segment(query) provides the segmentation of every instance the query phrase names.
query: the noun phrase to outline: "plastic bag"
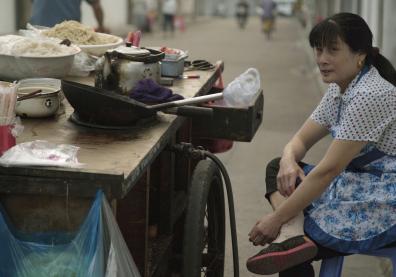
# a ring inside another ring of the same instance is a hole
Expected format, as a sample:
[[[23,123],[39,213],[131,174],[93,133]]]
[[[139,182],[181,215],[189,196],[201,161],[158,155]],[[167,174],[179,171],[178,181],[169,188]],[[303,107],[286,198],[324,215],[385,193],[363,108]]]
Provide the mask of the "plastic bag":
[[[257,69],[253,68],[250,68],[235,79],[228,85],[226,87],[223,92],[225,105],[230,106],[237,107],[241,107],[248,106],[252,103],[260,88],[260,75]]]
[[[90,72],[95,70],[95,64],[97,59],[91,56],[84,52],[81,52],[76,55],[75,55],[72,67],[68,75],[73,76],[77,76],[84,77],[89,76]]]
[[[79,147],[64,144],[58,145],[45,141],[37,140],[36,141],[21,143],[14,146],[6,151],[0,159],[0,165],[7,166],[51,166],[74,167],[80,167],[84,165],[77,161],[77,152]]]
[[[92,206],[84,222],[76,234],[61,233],[22,234],[15,230],[7,219],[4,209],[0,206],[0,240],[2,244],[0,251],[0,276],[15,277],[56,277],[60,276],[69,277],[141,277],[119,230],[117,224],[103,193],[99,191],[96,196]]]

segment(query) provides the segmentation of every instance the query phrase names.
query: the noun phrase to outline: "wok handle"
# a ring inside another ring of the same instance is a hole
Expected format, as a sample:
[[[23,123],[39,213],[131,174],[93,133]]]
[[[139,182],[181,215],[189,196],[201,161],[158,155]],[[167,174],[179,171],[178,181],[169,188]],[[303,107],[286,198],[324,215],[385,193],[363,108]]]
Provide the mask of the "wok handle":
[[[176,107],[180,107],[186,105],[197,104],[215,100],[222,99],[223,97],[223,93],[219,93],[211,94],[207,95],[194,97],[186,99],[179,100],[148,106],[149,109],[157,110],[157,111],[169,108]]]
[[[162,110],[162,112],[169,114],[173,114],[182,116],[193,117],[212,117],[213,115],[213,109],[211,108],[202,107],[190,106],[183,106],[179,107],[175,107]]]

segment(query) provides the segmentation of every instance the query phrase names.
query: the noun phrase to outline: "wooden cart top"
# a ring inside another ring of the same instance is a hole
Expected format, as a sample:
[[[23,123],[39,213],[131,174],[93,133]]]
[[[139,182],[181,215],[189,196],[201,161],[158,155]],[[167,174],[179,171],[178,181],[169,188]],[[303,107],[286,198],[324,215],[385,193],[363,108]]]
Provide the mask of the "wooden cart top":
[[[22,119],[24,130],[22,135],[17,138],[17,143],[38,140],[44,140],[58,144],[69,144],[79,147],[78,160],[85,165],[79,169],[23,167],[0,167],[0,192],[7,193],[22,193],[62,195],[73,193],[83,196],[92,196],[100,186],[110,198],[122,198],[132,187],[159,153],[163,150],[171,137],[181,125],[184,120],[180,117],[158,113],[156,120],[125,130],[116,130],[96,129],[77,125],[69,120],[70,116],[73,112],[73,108],[64,100],[64,108],[55,118],[43,119]],[[223,62],[217,62],[216,69],[205,71],[192,71],[191,74],[200,74],[200,79],[175,80],[171,90],[188,98],[198,95],[205,95],[212,87],[223,69]],[[92,85],[92,78],[74,78],[71,80]]]

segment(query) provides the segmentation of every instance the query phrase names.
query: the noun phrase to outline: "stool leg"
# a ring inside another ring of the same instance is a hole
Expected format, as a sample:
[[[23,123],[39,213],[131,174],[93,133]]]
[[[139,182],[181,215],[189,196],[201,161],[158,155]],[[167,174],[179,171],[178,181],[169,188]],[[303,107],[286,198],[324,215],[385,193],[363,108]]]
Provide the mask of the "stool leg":
[[[320,277],[341,277],[342,268],[344,259],[345,258],[341,256],[339,257],[335,257],[327,259],[322,260],[320,271]]]

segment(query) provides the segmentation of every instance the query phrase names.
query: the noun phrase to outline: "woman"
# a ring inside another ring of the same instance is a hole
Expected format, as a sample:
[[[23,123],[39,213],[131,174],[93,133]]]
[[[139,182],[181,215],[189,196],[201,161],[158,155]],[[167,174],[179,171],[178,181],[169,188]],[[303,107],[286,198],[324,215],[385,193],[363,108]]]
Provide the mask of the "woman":
[[[256,245],[270,244],[256,255],[248,259],[247,266],[250,271],[261,274],[271,274],[279,272],[281,276],[315,276],[310,261],[341,255],[345,255],[384,247],[396,243],[396,72],[388,60],[378,53],[378,48],[372,47],[372,34],[367,24],[360,16],[349,13],[339,13],[326,19],[314,27],[309,36],[310,44],[313,48],[323,81],[329,84],[328,90],[318,106],[296,134],[285,147],[281,158],[271,161],[267,167],[266,177],[267,191],[266,196],[275,211],[260,218],[249,234],[249,239]],[[319,163],[314,167],[301,161],[308,150],[328,133],[334,138],[327,151]]]

